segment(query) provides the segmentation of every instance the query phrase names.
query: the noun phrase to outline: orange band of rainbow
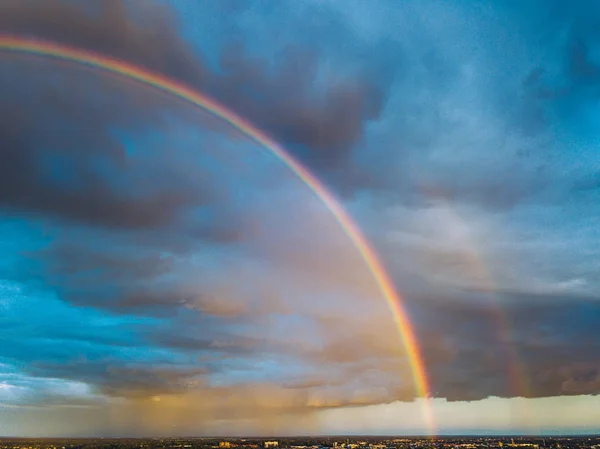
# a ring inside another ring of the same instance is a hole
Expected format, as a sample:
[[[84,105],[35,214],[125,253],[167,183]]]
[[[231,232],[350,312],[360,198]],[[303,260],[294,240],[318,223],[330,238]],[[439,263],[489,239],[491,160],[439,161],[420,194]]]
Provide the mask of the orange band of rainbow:
[[[274,141],[251,124],[208,97],[184,85],[135,65],[89,52],[48,42],[11,36],[0,36],[0,50],[51,57],[105,70],[140,82],[182,99],[213,114],[239,130],[250,138],[270,151],[294,173],[318,198],[331,212],[359,252],[366,263],[390,309],[399,332],[403,346],[407,353],[417,394],[424,399],[424,417],[427,428],[431,434],[435,433],[432,410],[429,401],[429,387],[423,361],[408,317],[402,306],[400,299],[382,264],[359,228],[335,198],[319,180]]]

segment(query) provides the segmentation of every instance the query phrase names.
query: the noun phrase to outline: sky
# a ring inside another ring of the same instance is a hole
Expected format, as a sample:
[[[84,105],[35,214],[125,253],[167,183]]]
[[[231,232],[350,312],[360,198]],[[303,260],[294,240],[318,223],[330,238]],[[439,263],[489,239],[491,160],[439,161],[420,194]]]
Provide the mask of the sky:
[[[423,414],[424,403],[430,403],[437,433],[600,433],[600,277],[599,129],[600,59],[599,6],[593,1],[278,0],[62,1],[4,0],[0,6],[0,33],[70,46],[129,62],[209,95],[275,140],[331,190],[365,234],[387,270],[411,322],[429,380],[430,402],[418,397],[408,357],[389,308],[364,260],[325,205],[280,160],[238,131],[185,102],[134,81],[77,64],[5,51],[0,56],[0,436],[290,435],[305,434],[424,434],[432,431]]]

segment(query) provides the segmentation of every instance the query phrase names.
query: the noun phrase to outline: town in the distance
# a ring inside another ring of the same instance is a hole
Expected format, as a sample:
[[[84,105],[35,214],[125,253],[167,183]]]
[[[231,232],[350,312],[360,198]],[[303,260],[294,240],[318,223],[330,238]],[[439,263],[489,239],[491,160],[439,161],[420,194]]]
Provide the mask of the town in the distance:
[[[552,448],[575,449],[600,449],[600,436],[540,437],[460,436],[427,438],[423,437],[313,437],[261,438],[120,438],[52,439],[0,438],[0,449],[132,449],[136,448],[151,449],[296,449],[368,449],[467,448]]]

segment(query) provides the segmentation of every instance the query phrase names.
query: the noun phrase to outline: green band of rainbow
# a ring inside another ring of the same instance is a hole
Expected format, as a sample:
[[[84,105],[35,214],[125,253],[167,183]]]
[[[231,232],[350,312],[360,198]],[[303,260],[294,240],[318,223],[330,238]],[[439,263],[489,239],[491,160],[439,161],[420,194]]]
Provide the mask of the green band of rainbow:
[[[239,130],[250,138],[270,151],[290,169],[321,201],[329,209],[361,255],[367,265],[390,309],[399,332],[403,346],[408,356],[416,392],[423,399],[424,417],[427,428],[431,434],[435,433],[432,409],[429,403],[429,387],[423,361],[408,317],[402,306],[400,298],[380,261],[361,231],[341,205],[319,180],[274,141],[251,124],[208,97],[182,84],[134,65],[115,59],[49,42],[10,36],[0,36],[0,50],[51,57],[105,70],[143,83],[180,98],[215,115]]]

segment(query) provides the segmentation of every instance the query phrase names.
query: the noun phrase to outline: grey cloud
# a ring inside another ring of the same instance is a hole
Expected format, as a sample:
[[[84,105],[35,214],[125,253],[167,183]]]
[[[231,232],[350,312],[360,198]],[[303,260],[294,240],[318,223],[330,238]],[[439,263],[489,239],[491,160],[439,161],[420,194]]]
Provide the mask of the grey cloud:
[[[153,332],[148,335],[148,340],[158,346],[172,349],[188,351],[207,351],[215,355],[221,352],[232,354],[243,354],[260,347],[257,341],[246,339],[227,337],[229,339],[223,341],[211,339],[201,338],[196,336],[182,335],[175,335],[171,329],[168,333],[164,333]]]
[[[222,54],[219,76],[206,68],[162,19],[151,23],[168,36],[153,48],[152,25],[134,25],[117,2],[96,19],[81,10],[50,1],[45,16],[32,14],[33,3],[9,3],[7,15],[17,29],[124,58],[215,93],[224,102],[293,147],[309,163],[350,186],[377,187],[388,194],[415,198],[411,206],[421,206],[433,190],[457,203],[466,202],[478,210],[511,212],[515,206],[540,197],[549,186],[568,187],[572,182],[555,178],[544,132],[545,122],[530,117],[547,98],[531,87],[543,82],[544,74],[517,64],[524,78],[508,86],[481,81],[493,71],[502,72],[503,64],[483,70],[482,77],[460,85],[461,61],[431,53],[415,56],[417,70],[414,85],[408,73],[390,105],[390,132],[371,142],[372,153],[351,150],[364,136],[364,121],[377,120],[383,91],[360,80],[334,86],[324,94],[312,90],[319,55],[290,49],[287,62],[270,73],[249,56],[249,51],[235,47]],[[130,233],[113,241],[127,247],[99,249],[71,243],[28,255],[48,263],[37,276],[75,305],[103,309],[118,314],[150,315],[154,318],[192,317],[185,328],[141,332],[133,343],[190,355],[205,352],[215,360],[242,354],[257,361],[268,347],[274,360],[285,355],[314,367],[326,365],[329,371],[306,382],[273,380],[294,393],[290,410],[410,400],[415,396],[405,355],[398,351],[399,338],[375,324],[379,337],[346,325],[318,337],[317,348],[284,342],[279,345],[232,335],[231,322],[253,324],[247,308],[211,302],[199,285],[188,285],[176,275],[182,265],[175,256],[161,257],[162,244],[195,251],[194,231],[224,241],[236,240],[237,232],[222,226],[185,230],[183,239],[163,229],[156,235],[145,228],[172,228],[178,234],[182,224],[172,225],[179,211],[204,197],[188,196],[189,185],[177,183],[176,190],[133,213],[140,203],[124,205],[109,195],[112,213],[101,207],[97,196],[84,192],[97,205],[71,215],[58,207],[65,196],[42,207],[19,198],[10,201],[45,212],[52,210],[80,221],[97,223],[99,210],[105,227],[141,228],[133,239]],[[597,298],[536,296],[510,291],[495,291],[497,302],[477,291],[456,293],[456,297],[405,294],[427,365],[434,395],[452,400],[478,400],[489,396],[598,394],[598,367],[588,360],[600,358],[596,334],[600,317]],[[108,395],[145,397],[155,394],[180,394],[206,374],[205,367],[155,369],[150,366],[126,366],[119,360],[66,365],[49,363],[37,367],[36,375],[62,377],[88,382]],[[583,76],[591,70],[585,47],[572,49],[575,62],[573,76]],[[27,173],[34,157],[22,162],[14,146],[9,146],[14,162],[11,170]],[[528,390],[514,384],[514,363],[521,365]],[[505,115],[499,113],[500,95],[519,103]],[[58,111],[68,111],[70,121],[82,110],[77,103],[59,105]],[[513,123],[530,118],[541,128],[511,129]],[[345,163],[354,156],[365,164],[348,174]],[[122,150],[112,141],[110,156],[122,164]],[[450,255],[439,262],[457,265],[464,260]],[[2,134],[13,143],[17,123]],[[231,394],[254,385],[213,391]],[[114,21],[117,25],[116,38],[106,36]],[[97,119],[103,132],[110,114]],[[79,22],[71,27],[61,21],[70,17]],[[357,395],[359,383],[371,386]],[[75,206],[85,200],[67,196]],[[225,407],[217,412],[225,416],[232,411]],[[347,278],[350,270],[342,269],[340,278]],[[306,270],[308,258],[297,269]],[[550,191],[550,203],[558,198]],[[172,46],[179,48],[167,57]],[[139,250],[147,244],[148,254]]]
[[[64,44],[70,44],[92,51],[131,61],[153,70],[170,74],[179,79],[196,81],[203,78],[202,65],[196,63],[198,58],[181,40],[176,31],[175,18],[168,7],[159,4],[136,1],[109,0],[86,5],[81,5],[59,0],[51,0],[40,5],[37,1],[3,1],[0,28],[5,33],[45,38]],[[133,19],[130,12],[133,7],[141,11],[140,17]]]
[[[207,370],[199,367],[161,366],[157,363],[153,365],[130,364],[118,361],[104,360],[96,361],[78,360],[71,363],[67,362],[59,364],[38,363],[32,365],[30,372],[39,377],[55,377],[89,383],[101,394],[124,397],[151,397],[157,394],[174,394],[184,392],[192,386],[198,384],[200,378],[206,374]]]
[[[424,2],[409,12],[417,17],[448,13],[443,20],[449,23],[403,29],[392,33],[395,39],[406,42],[395,71],[397,76],[382,119],[386,126],[373,126],[366,135],[364,147],[358,148],[354,155],[361,163],[362,172],[369,173],[354,187],[388,193],[397,202],[419,207],[430,200],[424,189],[434,190],[451,201],[493,211],[510,211],[522,205],[560,203],[569,195],[575,180],[565,173],[565,154],[578,141],[570,127],[571,120],[579,126],[576,116],[584,115],[597,96],[595,75],[598,63],[593,61],[590,49],[597,43],[597,33],[593,31],[596,8],[590,1],[568,6],[562,2],[528,2],[508,8],[504,5],[490,5],[490,16],[474,10],[472,5],[439,6]],[[392,20],[402,21],[408,13],[394,12],[382,26],[391,26]],[[554,134],[560,128],[564,134],[559,137]],[[463,14],[454,17],[457,9]],[[499,23],[492,18],[502,17]],[[466,28],[463,20],[470,20]],[[591,119],[588,126],[596,126]]]
[[[599,320],[600,302],[595,298],[585,299],[574,297],[557,301],[550,298],[536,299],[531,297],[506,295],[489,300],[471,301],[423,302],[413,306],[424,321],[417,326],[418,339],[421,343],[433,390],[436,394],[449,400],[479,400],[490,396],[505,397],[546,397],[576,394],[600,394],[594,375],[598,367],[589,362],[600,357],[600,348],[594,336]],[[433,308],[426,312],[421,309]]]
[[[176,291],[165,291],[156,281],[162,277],[167,276],[177,268],[173,256],[162,252],[166,248],[132,244],[131,238],[120,239],[116,236],[110,237],[87,232],[78,235],[77,230],[70,229],[66,232],[54,229],[56,234],[52,243],[38,250],[25,252],[23,261],[29,261],[28,267],[22,275],[24,284],[36,289],[49,288],[56,292],[66,301],[81,306],[94,307],[124,314],[137,312],[153,315],[170,314],[175,313],[174,308],[181,307],[195,296],[180,289]]]
[[[358,74],[348,81],[332,82],[322,89],[316,88],[320,54],[311,49],[289,47],[285,52],[283,62],[272,72],[264,62],[253,59],[240,45],[228,45],[222,51],[218,69],[210,67],[177,33],[177,20],[167,7],[148,2],[112,0],[88,8],[57,0],[50,0],[41,7],[35,2],[8,1],[3,4],[0,31],[25,36],[35,36],[105,54],[134,63],[185,82],[214,96],[223,103],[297,152],[298,156],[316,169],[326,168],[346,163],[353,146],[362,136],[366,122],[377,118],[383,106],[384,91],[376,79],[370,80],[370,74]]]
[[[4,99],[1,110],[2,124],[0,152],[3,160],[0,179],[0,205],[4,208],[18,213],[81,222],[102,227],[131,229],[160,227],[176,222],[184,210],[214,201],[213,190],[201,185],[203,181],[202,173],[198,172],[193,182],[182,177],[174,162],[157,167],[145,161],[136,162],[125,157],[125,146],[113,135],[120,127],[129,128],[160,121],[160,113],[144,112],[133,118],[144,101],[120,105],[118,101],[112,102],[106,98],[114,98],[114,92],[104,91],[92,82],[76,82],[67,87],[73,75],[66,73],[64,82],[55,83],[42,81],[30,73],[17,80],[7,74],[12,69],[22,72],[18,65],[5,64],[1,73],[14,79],[7,84],[3,84]],[[60,95],[63,103],[70,103],[68,112],[63,108],[55,109],[56,103],[43,100],[46,93]],[[105,94],[99,105],[95,101],[92,87]],[[27,78],[34,83],[29,86],[22,84]],[[148,183],[149,176],[160,182]],[[120,98],[131,99],[136,96],[124,95]],[[109,174],[103,172],[108,167]]]
[[[33,12],[32,3],[10,3],[6,4],[6,29],[22,34],[31,34],[94,50],[133,62],[184,81],[214,96],[286,145],[345,196],[364,189],[383,191],[404,200],[427,201],[417,192],[423,183],[432,185],[451,199],[505,211],[524,201],[539,201],[539,196],[554,199],[557,183],[556,174],[546,169],[554,151],[547,134],[546,101],[541,92],[556,89],[543,84],[544,67],[534,68],[525,60],[519,42],[507,41],[507,51],[516,52],[513,59],[499,58],[490,45],[465,45],[463,53],[457,52],[454,42],[473,41],[477,33],[488,32],[485,42],[506,30],[496,24],[489,26],[485,14],[476,20],[471,34],[443,26],[440,31],[446,41],[425,28],[407,28],[389,38],[379,37],[373,57],[364,61],[367,71],[355,73],[348,68],[342,83],[333,80],[323,88],[316,87],[321,61],[329,57],[300,45],[285,48],[277,65],[265,64],[241,44],[225,45],[219,55],[218,70],[207,63],[174,31],[176,22],[174,15],[155,4],[124,3],[117,1],[102,4],[102,14],[55,0],[45,3],[45,14]],[[318,19],[312,26],[317,36],[328,24],[339,41],[349,36],[341,22],[321,8],[315,8]],[[564,12],[555,1],[545,17],[563,26],[573,17],[586,17],[570,8]],[[578,74],[577,67],[591,67],[583,41],[571,49],[572,73]],[[385,120],[390,131],[382,135],[367,129],[367,124]],[[469,160],[470,170],[458,163],[434,164],[442,149],[449,161]],[[445,12],[425,4],[412,12],[417,16]],[[222,26],[229,31],[236,29],[237,16],[230,11]],[[494,154],[489,165],[476,155],[481,152]],[[392,19],[407,20],[396,13],[381,24],[386,30]],[[356,45],[360,53],[365,45],[357,39]],[[295,22],[287,14],[286,19],[294,30]],[[502,75],[510,66],[511,79]],[[420,50],[410,43],[419,40]],[[495,57],[494,67],[485,66]],[[499,8],[499,14],[514,15]],[[217,7],[212,14],[224,13]],[[474,13],[466,7],[466,16]],[[157,45],[146,45],[155,40]]]

